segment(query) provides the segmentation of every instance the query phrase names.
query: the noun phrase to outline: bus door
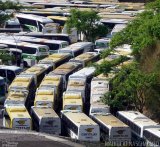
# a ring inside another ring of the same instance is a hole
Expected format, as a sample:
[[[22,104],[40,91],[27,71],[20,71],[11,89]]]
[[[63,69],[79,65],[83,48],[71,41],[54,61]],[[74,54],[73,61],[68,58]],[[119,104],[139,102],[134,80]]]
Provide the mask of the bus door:
[[[17,51],[11,51],[11,54],[13,57],[12,63],[13,61],[14,63],[13,59],[14,60],[16,61],[16,65],[19,66],[20,66],[20,65],[22,61],[22,53]]]

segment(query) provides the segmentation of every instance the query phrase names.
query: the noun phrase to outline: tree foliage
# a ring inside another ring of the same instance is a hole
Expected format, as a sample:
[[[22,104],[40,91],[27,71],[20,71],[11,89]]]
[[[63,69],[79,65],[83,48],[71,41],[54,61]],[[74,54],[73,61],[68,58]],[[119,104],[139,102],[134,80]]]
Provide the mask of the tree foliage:
[[[131,22],[130,22],[127,27],[120,32],[115,35],[112,40],[110,44],[111,48],[115,48],[117,46],[124,44],[130,44],[133,50],[133,55],[134,53],[135,57],[139,57],[136,59],[140,59],[141,55],[141,54],[145,48],[148,48],[152,46],[156,41],[160,39],[160,12],[159,14],[160,8],[160,0],[155,0],[157,1],[148,4],[145,11],[137,16],[138,17]]]
[[[106,35],[108,31],[106,27],[102,24],[99,22],[100,18],[97,14],[97,12],[92,10],[90,11],[82,11],[74,9],[72,9],[70,13],[71,13],[71,17],[69,17],[67,21],[67,27],[69,32],[71,28],[76,28],[79,33],[83,33],[84,34],[87,41],[96,41],[94,40],[98,37],[104,36]]]
[[[152,91],[156,92],[154,88],[157,86],[157,75],[152,73],[150,74],[146,74],[139,70],[139,66],[137,63],[133,63],[133,64],[127,66],[123,68],[122,69],[115,78],[112,82],[112,90],[108,93],[106,93],[103,99],[104,102],[110,105],[113,109],[118,110],[125,110],[133,108],[141,112],[143,112],[144,109],[147,104],[147,103],[151,98],[150,92]]]
[[[20,5],[19,2],[14,2],[9,0],[5,1],[0,0],[0,10],[4,11],[8,9],[12,9],[13,10],[18,11],[24,7]],[[0,24],[1,28],[4,24],[4,22],[5,22],[12,17],[13,17],[13,13],[9,14],[4,12],[2,13],[1,11],[0,18]]]

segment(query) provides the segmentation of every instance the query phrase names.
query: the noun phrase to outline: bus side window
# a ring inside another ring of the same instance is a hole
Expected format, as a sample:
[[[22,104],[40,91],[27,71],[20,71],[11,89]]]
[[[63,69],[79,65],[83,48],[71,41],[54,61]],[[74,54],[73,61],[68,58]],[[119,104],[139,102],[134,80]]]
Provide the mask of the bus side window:
[[[5,70],[1,69],[0,70],[0,76],[6,78],[6,75]]]
[[[14,80],[15,76],[16,76],[14,72],[10,70],[7,70],[7,77],[10,83]]]

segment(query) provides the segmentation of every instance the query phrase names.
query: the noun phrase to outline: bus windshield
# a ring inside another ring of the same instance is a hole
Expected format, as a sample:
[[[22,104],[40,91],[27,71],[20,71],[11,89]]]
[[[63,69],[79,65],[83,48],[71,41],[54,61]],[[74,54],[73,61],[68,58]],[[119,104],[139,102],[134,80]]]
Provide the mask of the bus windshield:
[[[107,43],[101,42],[96,42],[96,48],[106,48],[108,46]]]

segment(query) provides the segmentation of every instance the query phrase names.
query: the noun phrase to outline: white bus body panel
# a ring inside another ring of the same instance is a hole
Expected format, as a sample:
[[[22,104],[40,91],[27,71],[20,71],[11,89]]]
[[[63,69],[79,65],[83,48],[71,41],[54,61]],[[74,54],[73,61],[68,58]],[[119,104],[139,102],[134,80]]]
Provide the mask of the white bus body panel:
[[[83,125],[81,126],[80,126],[78,134],[79,133],[78,137],[79,135],[78,139],[82,141],[100,141],[100,130],[98,125],[94,126],[96,125],[93,126],[87,125]]]

